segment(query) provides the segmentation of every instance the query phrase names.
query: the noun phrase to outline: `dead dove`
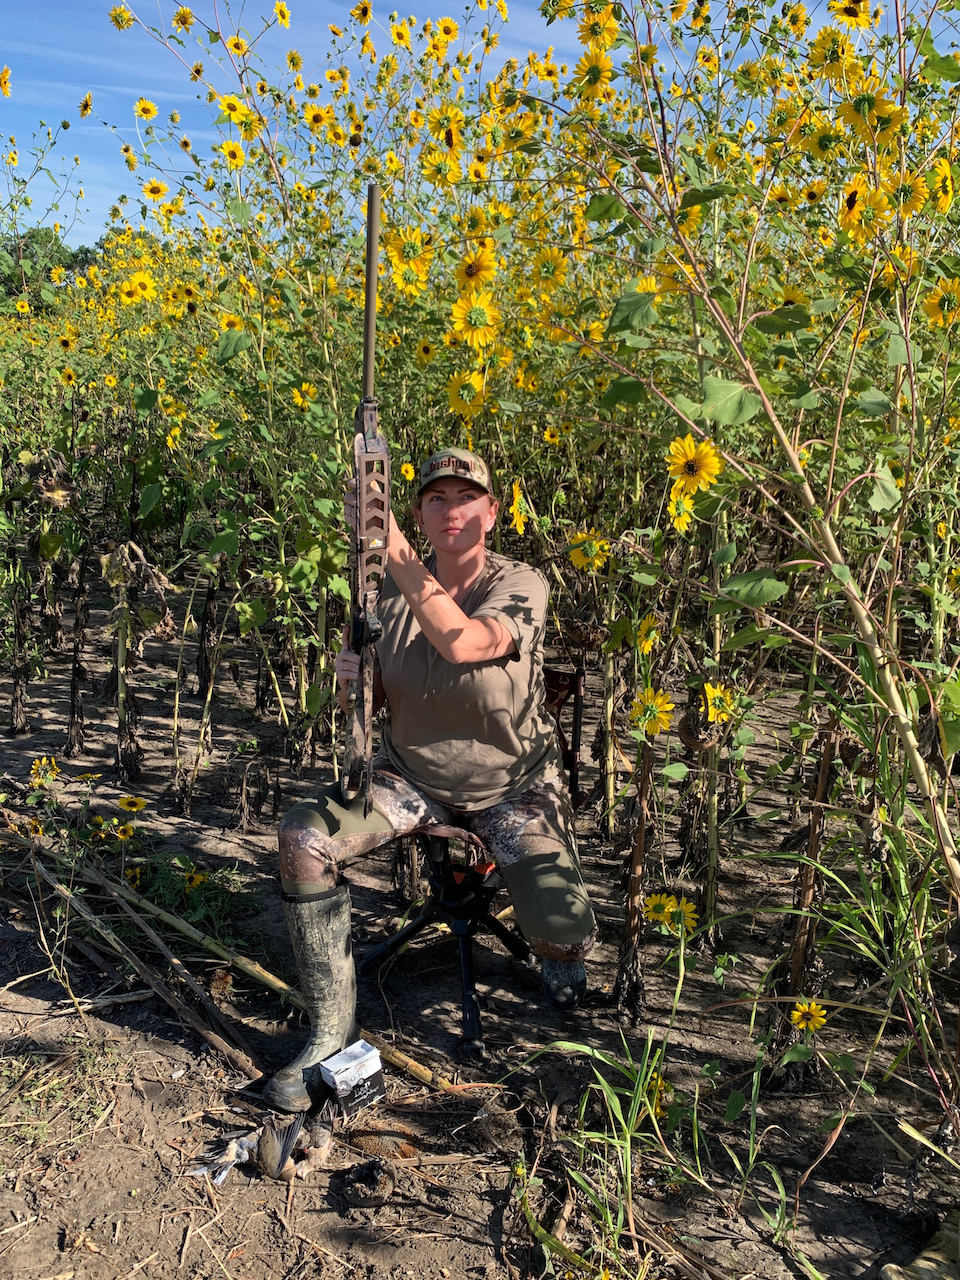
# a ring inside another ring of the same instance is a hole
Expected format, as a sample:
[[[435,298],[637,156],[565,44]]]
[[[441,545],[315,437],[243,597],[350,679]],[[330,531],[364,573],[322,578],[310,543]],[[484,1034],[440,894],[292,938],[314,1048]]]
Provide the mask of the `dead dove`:
[[[225,1135],[219,1141],[211,1159],[188,1171],[188,1176],[210,1176],[213,1185],[221,1186],[234,1166],[252,1162],[263,1176],[290,1184],[294,1178],[303,1179],[324,1165],[331,1149],[333,1137],[331,1127],[321,1121],[314,1121],[307,1131],[303,1133],[303,1116],[299,1115],[280,1123],[269,1121],[257,1129]],[[293,1158],[299,1148],[300,1160]]]

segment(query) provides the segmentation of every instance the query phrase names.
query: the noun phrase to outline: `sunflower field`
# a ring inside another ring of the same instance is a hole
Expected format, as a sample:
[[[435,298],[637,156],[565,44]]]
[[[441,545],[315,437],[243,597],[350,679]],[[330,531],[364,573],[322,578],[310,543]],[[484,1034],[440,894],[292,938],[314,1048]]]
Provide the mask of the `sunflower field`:
[[[383,189],[376,388],[393,458],[395,511],[405,519],[418,461],[444,443],[475,449],[491,462],[502,503],[497,547],[544,569],[554,587],[550,639],[562,657],[587,665],[598,690],[596,818],[621,860],[625,903],[615,999],[625,1025],[643,1025],[645,956],[652,935],[674,940],[682,978],[688,953],[717,958],[738,903],[726,883],[739,823],[790,816],[798,831],[779,853],[793,876],[783,952],[754,996],[772,1015],[765,1050],[848,1083],[838,1125],[861,1105],[864,1092],[817,1036],[848,1005],[824,988],[824,954],[862,965],[877,1046],[896,1034],[896,1069],[923,1077],[930,1125],[957,1128],[960,1062],[949,956],[960,897],[960,835],[951,757],[960,749],[960,369],[951,352],[960,327],[960,60],[955,4],[830,0],[813,14],[794,1],[542,0],[542,45],[519,61],[498,51],[510,28],[506,0],[479,0],[454,17],[389,14],[362,0],[331,22],[325,60],[308,83],[296,41],[296,6],[192,9],[163,1],[149,11],[119,3],[102,16],[137,49],[162,44],[217,141],[195,145],[174,112],[137,99],[120,147],[140,196],[116,205],[95,248],[72,251],[33,195],[59,133],[5,148],[0,189],[0,635],[10,680],[9,730],[25,735],[51,652],[69,643],[62,620],[96,590],[112,601],[118,778],[132,785],[139,771],[130,656],[145,635],[186,636],[185,611],[207,657],[201,694],[218,681],[218,635],[235,630],[258,662],[258,712],[279,722],[292,776],[338,733],[331,664],[349,594],[341,510],[361,365],[366,186]],[[662,1056],[638,1069],[645,1117],[667,1134],[680,1112],[661,1104]],[[772,690],[781,690],[776,758],[753,754]],[[637,1273],[608,1222],[598,1258],[616,1275]],[[192,765],[176,753],[176,793],[187,811],[203,745]],[[290,30],[282,66],[260,60],[263,33]],[[75,697],[62,759],[81,751],[86,729]],[[687,878],[666,875],[664,843],[679,849]],[[549,42],[561,30],[580,56],[563,63]],[[0,92],[16,94],[16,73],[3,67]],[[98,115],[89,93],[79,116]]]

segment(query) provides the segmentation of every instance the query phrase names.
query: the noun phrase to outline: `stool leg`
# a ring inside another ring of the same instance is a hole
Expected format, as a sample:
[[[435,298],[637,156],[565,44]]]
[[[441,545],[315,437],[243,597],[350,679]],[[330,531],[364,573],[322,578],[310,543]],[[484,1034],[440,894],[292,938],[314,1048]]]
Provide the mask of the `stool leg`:
[[[475,983],[471,937],[460,933],[458,938],[462,993],[462,1030],[463,1038],[460,1052],[466,1059],[482,1060],[487,1054],[483,1043],[479,1004]]]

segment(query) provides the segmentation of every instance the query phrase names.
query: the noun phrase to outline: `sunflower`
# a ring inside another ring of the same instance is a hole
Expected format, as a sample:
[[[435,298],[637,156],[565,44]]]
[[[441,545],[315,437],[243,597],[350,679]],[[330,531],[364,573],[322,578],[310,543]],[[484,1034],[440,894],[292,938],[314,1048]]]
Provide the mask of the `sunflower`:
[[[60,382],[66,387],[73,387],[76,383],[76,373],[71,367],[65,367],[61,372],[59,376]]]
[[[564,283],[568,268],[567,260],[559,249],[551,247],[539,250],[533,260],[532,280],[544,293],[550,293]]]
[[[11,92],[10,83],[11,72],[9,66],[5,65],[0,71],[0,94],[5,97],[10,97]]]
[[[613,5],[611,4],[598,11],[591,12],[590,7],[578,27],[578,39],[581,44],[592,50],[605,50],[611,48],[616,41],[619,31],[619,27],[613,11]]]
[[[412,49],[409,29],[406,23],[391,24],[390,30],[392,43],[400,48],[403,48],[412,53]]]
[[[124,796],[119,798],[118,803],[119,807],[129,812],[139,812],[147,806],[147,801],[141,797]]]
[[[834,15],[840,23],[852,30],[867,29],[871,26],[871,20],[870,0],[829,0],[828,11]]]
[[[512,526],[520,536],[523,536],[528,515],[528,509],[522,491],[520,481],[514,481],[512,488],[512,503],[508,510],[511,517]]]
[[[118,827],[115,833],[118,839],[122,841],[128,840],[135,834],[135,828],[133,824],[128,822]]]
[[[786,184],[778,183],[769,191],[769,202],[784,211],[791,211],[795,206],[797,201],[794,193]]]
[[[735,142],[727,138],[714,139],[708,146],[706,154],[708,162],[721,170],[726,169],[741,156],[741,148]]]
[[[134,304],[142,300],[143,296],[135,280],[132,277],[123,281],[117,286],[120,296],[122,304],[126,306]]]
[[[707,490],[717,479],[724,467],[724,460],[710,440],[695,441],[689,432],[685,437],[676,437],[670,444],[667,456],[668,470],[676,483],[675,488],[682,485],[685,495],[692,497],[698,490]]]
[[[480,245],[468,250],[463,256],[457,268],[457,280],[461,290],[472,289],[476,290],[492,280],[496,272],[497,266],[494,254],[486,245]]]
[[[411,264],[406,264],[393,272],[393,282],[398,291],[405,297],[415,299],[424,291],[427,282],[426,275]]]
[[[238,169],[243,166],[245,159],[245,154],[241,145],[234,141],[228,140],[221,144],[220,150],[226,161],[228,168],[233,169]]]
[[[465,123],[465,117],[463,111],[454,104],[446,103],[430,111],[427,116],[427,127],[430,134],[434,139],[445,144],[450,150],[450,144],[448,140],[451,136],[459,139]]]
[[[574,70],[574,79],[570,87],[572,93],[588,101],[597,99],[613,78],[613,62],[602,49],[591,48],[579,60]]]
[[[790,1015],[791,1021],[799,1030],[816,1032],[824,1025],[827,1019],[825,1009],[814,1000],[808,1001],[801,999],[797,1003]]]
[[[846,135],[842,125],[836,122],[825,122],[816,124],[809,134],[804,136],[801,143],[802,147],[813,159],[824,162],[830,162],[846,140]]]
[[[692,205],[677,210],[675,217],[678,230],[681,234],[690,235],[695,231],[701,220],[703,208],[699,205]]]
[[[848,37],[836,27],[824,27],[820,31],[810,47],[807,60],[812,71],[819,72],[832,81],[836,81],[853,76],[859,67],[853,48]]]
[[[643,915],[650,922],[656,924],[665,924],[669,915],[676,907],[676,900],[674,896],[662,893],[645,896],[643,907]]]
[[[108,16],[112,24],[119,31],[123,31],[129,29],[135,22],[134,16],[123,4],[115,6],[109,10]]]
[[[312,134],[316,135],[334,119],[334,113],[331,107],[308,102],[304,108],[304,121]]]
[[[655,1119],[660,1119],[667,1115],[667,1109],[664,1105],[664,1097],[673,1092],[672,1088],[657,1071],[650,1074],[645,1091],[648,1102],[652,1109]]]
[[[648,685],[634,700],[631,707],[630,720],[649,736],[653,736],[670,728],[674,706],[668,695],[662,691],[656,691]]]
[[[185,873],[184,880],[185,892],[190,893],[204,883],[208,878],[206,872],[197,871],[195,867]]]
[[[696,0],[691,16],[690,22],[691,30],[695,32],[702,29],[708,23],[710,16],[710,5],[709,0]]]
[[[229,93],[219,98],[218,103],[220,109],[223,114],[227,115],[231,123],[238,124],[247,114],[247,107],[241,98],[235,94]]]
[[[429,364],[435,359],[437,351],[436,345],[427,339],[422,339],[417,343],[416,352],[416,356],[418,363],[422,366]]]
[[[404,480],[411,483],[414,479],[416,474],[415,469],[411,463],[408,461],[401,464],[401,474]]]
[[[180,6],[173,14],[171,20],[171,24],[176,31],[182,34],[189,32],[193,25],[195,20],[192,12],[188,6]]]
[[[77,107],[81,118],[87,118],[92,112],[93,103],[92,102],[92,94],[88,92],[81,100]]]
[[[285,28],[289,28],[290,22],[290,10],[284,0],[277,0],[274,6],[274,15],[279,25]]]
[[[859,207],[859,220],[849,230],[852,239],[863,244],[869,237],[878,235],[889,226],[893,216],[893,210],[885,195],[878,191],[868,191],[862,197]]]
[[[846,185],[842,197],[839,218],[839,224],[841,228],[849,233],[853,232],[859,224],[864,200],[869,193],[869,188],[866,178],[861,174],[855,174]]]
[[[455,153],[442,151],[436,148],[431,148],[426,153],[423,163],[423,173],[428,182],[440,187],[448,188],[459,182],[462,177],[462,169]]]
[[[130,886],[134,889],[139,889],[142,876],[142,868],[138,866],[136,867],[129,867],[124,871],[124,875]]]
[[[669,912],[665,923],[672,932],[678,935],[682,933],[687,935],[693,932],[697,925],[697,914],[694,904],[687,900],[685,896],[681,896],[675,903],[673,907]]]
[[[225,41],[226,46],[235,57],[242,58],[246,56],[248,52],[248,46],[245,40],[239,34],[235,34]]]
[[[134,273],[129,282],[137,291],[140,300],[152,301],[157,295],[156,285],[152,276],[147,271],[141,270]]]
[[[545,442],[551,445],[559,444],[561,438],[559,432],[555,426],[548,426],[543,433],[543,438]]]
[[[783,18],[786,25],[794,36],[798,38],[803,36],[807,28],[809,20],[805,6],[801,3],[785,4],[783,11]]]
[[[941,327],[947,327],[953,324],[960,315],[960,278],[953,278],[942,282],[924,301],[923,306],[930,322]]]
[[[39,787],[55,780],[60,771],[56,763],[55,757],[49,757],[44,756],[33,760],[31,767],[30,776],[32,786]]]
[[[928,194],[928,187],[922,176],[908,171],[899,175],[884,187],[885,192],[904,218],[910,217],[920,212],[926,202]]]
[[[226,313],[220,317],[220,329],[225,332],[236,331],[242,331],[245,327],[243,318],[234,313]]]
[[[707,713],[709,723],[723,723],[728,722],[735,708],[733,690],[721,683],[715,685],[705,682],[702,694],[702,704]]]
[[[651,612],[644,616],[638,624],[636,630],[636,646],[640,653],[645,655],[650,654],[655,646],[662,638],[655,615]]]
[[[602,568],[611,553],[611,543],[592,528],[586,531],[579,531],[571,537],[568,553],[571,561],[575,567],[593,572]]]
[[[357,22],[365,26],[369,24],[372,18],[372,5],[366,0],[360,0],[350,11],[351,17]]]
[[[447,384],[448,403],[451,411],[469,420],[475,417],[483,407],[486,397],[482,376],[479,371],[460,371],[451,377]]]
[[[473,291],[459,299],[453,306],[452,311],[453,330],[477,352],[481,351],[494,340],[499,328],[501,313],[494,303],[490,291]]]
[[[417,228],[405,228],[396,233],[389,233],[385,239],[385,243],[388,255],[396,268],[408,263],[420,265],[424,270],[432,258],[434,250],[431,244],[424,242],[423,233]]]
[[[169,190],[168,185],[155,178],[148,181],[142,189],[144,196],[151,200],[156,202],[162,200]]]
[[[155,118],[158,114],[158,107],[151,101],[143,97],[138,99],[134,106],[134,113],[138,118],[149,121]]]
[[[668,504],[668,513],[675,529],[682,534],[687,532],[693,519],[694,507],[692,496],[687,493],[681,482],[677,481],[673,486]]]
[[[930,191],[931,198],[938,213],[946,213],[952,205],[955,190],[950,161],[946,158],[942,158],[935,164],[933,173],[927,180]]]
[[[819,202],[826,190],[826,182],[822,179],[815,179],[806,183],[802,189],[800,195],[801,202],[808,206],[812,206]]]

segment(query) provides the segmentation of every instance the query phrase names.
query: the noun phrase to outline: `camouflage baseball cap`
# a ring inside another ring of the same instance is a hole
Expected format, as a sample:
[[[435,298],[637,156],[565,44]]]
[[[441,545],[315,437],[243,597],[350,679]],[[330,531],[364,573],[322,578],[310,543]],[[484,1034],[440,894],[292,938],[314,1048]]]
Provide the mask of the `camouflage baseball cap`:
[[[467,480],[492,495],[493,491],[490,472],[486,463],[479,457],[468,450],[449,448],[434,454],[423,463],[420,470],[420,482],[418,490],[418,497],[434,481],[448,477]]]

